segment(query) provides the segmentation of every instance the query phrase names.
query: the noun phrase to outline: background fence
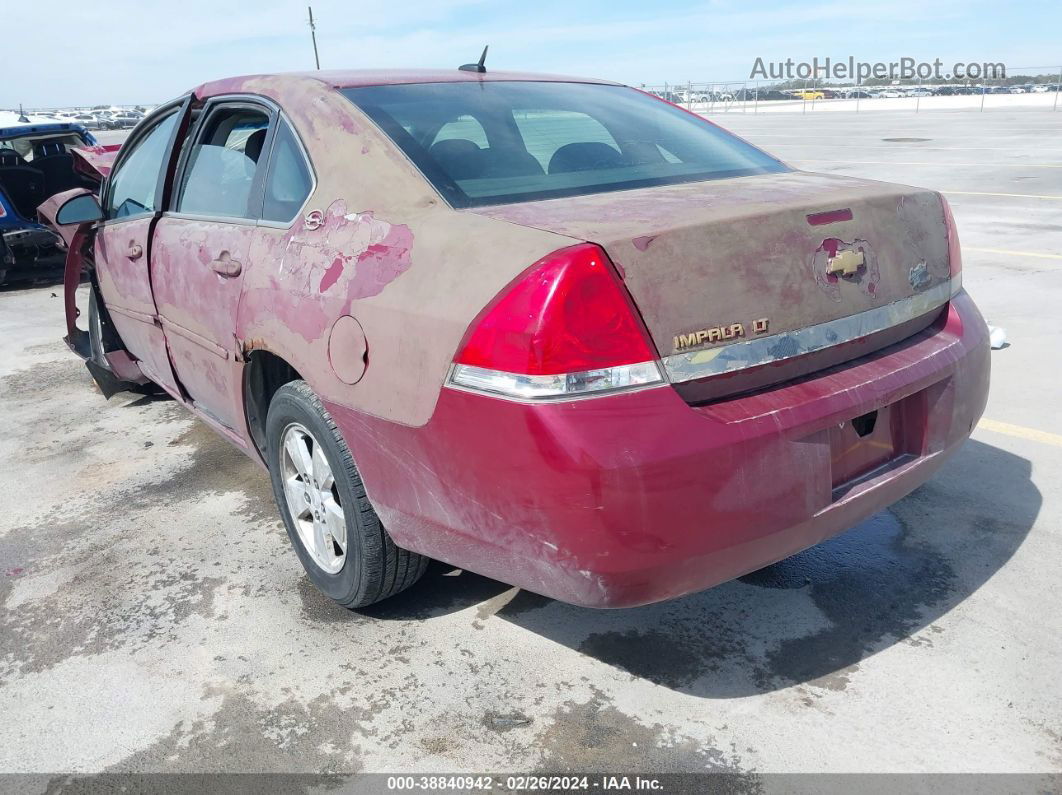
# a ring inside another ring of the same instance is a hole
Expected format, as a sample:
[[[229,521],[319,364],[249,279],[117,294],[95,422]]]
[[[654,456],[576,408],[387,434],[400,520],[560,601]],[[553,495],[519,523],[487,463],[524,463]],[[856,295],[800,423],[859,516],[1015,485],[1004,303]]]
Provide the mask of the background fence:
[[[1038,66],[1034,67],[1008,67],[1006,78],[948,82],[909,81],[901,83],[872,84],[832,83],[820,80],[789,81],[785,82],[758,80],[703,82],[692,81],[639,86],[645,90],[695,111],[704,113],[798,111],[803,113],[826,109],[859,111],[880,110],[969,109],[982,111],[1022,107],[1058,111],[1062,92],[1062,66]]]
[[[1007,77],[948,83],[909,81],[899,84],[868,83],[860,85],[811,80],[796,81],[742,80],[699,82],[690,81],[637,86],[642,89],[701,113],[798,111],[804,113],[819,110],[853,110],[857,112],[872,110],[970,109],[982,111],[1021,107],[1058,111],[1062,101],[1062,66],[1008,67]],[[35,108],[26,105],[25,113],[50,112],[75,108]],[[78,110],[91,114],[115,108],[79,106]]]

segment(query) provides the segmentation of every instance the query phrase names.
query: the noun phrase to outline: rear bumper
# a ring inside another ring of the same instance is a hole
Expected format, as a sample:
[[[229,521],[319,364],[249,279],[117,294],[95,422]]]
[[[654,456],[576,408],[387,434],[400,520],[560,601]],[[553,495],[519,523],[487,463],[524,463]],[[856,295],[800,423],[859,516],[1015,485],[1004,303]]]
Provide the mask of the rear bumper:
[[[930,477],[971,431],[987,402],[989,351],[986,325],[969,297],[960,292],[933,325],[909,339],[854,363],[759,393],[692,408],[670,387],[564,403],[527,405],[444,389],[432,419],[422,428],[401,426],[333,405],[328,407],[355,454],[372,502],[398,545],[566,602],[595,607],[631,606],[672,598],[718,584],[788,556],[844,530],[898,500]],[[844,422],[877,411],[882,425],[864,446]]]

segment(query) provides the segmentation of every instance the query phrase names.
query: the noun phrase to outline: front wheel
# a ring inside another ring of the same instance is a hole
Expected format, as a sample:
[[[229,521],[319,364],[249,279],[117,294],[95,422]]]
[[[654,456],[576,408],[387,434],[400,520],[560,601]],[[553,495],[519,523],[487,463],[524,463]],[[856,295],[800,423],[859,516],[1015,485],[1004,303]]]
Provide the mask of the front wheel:
[[[423,575],[429,559],[394,545],[368,500],[349,449],[327,411],[305,381],[294,381],[280,388],[271,400],[266,423],[268,465],[275,497],[291,541],[313,584],[329,597],[347,608],[363,607],[393,595],[412,585]]]
[[[105,355],[103,328],[95,289],[90,285],[88,307],[88,329],[90,348],[90,359],[104,369],[110,370]]]

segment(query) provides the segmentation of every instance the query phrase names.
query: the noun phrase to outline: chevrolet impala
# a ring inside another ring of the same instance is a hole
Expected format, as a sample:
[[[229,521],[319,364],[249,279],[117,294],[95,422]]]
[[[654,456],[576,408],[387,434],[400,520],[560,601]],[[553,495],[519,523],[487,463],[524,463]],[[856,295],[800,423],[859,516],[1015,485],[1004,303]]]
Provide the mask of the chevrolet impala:
[[[104,395],[157,386],[266,468],[291,542],[314,585],[345,607],[366,606],[413,585],[432,558],[568,602],[595,607],[638,606],[704,589],[784,558],[857,524],[925,482],[966,439],[985,406],[989,373],[986,325],[961,285],[961,253],[949,204],[933,190],[799,171],[706,120],[633,88],[597,80],[464,70],[253,75],[208,83],[152,112],[118,151],[97,147],[76,155],[99,186],[58,193],[40,208],[66,242],[67,343],[82,356]],[[88,276],[85,313],[78,308],[78,285]]]

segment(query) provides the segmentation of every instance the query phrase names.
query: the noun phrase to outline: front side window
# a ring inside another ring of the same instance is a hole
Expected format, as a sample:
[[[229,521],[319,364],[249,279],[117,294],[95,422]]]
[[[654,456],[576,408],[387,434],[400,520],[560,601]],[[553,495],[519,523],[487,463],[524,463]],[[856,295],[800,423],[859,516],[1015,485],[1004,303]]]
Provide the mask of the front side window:
[[[787,171],[786,165],[701,118],[628,87],[598,84],[518,81],[489,81],[371,86],[345,89],[341,92],[372,118],[418,167],[437,190],[455,207],[481,206]]]
[[[262,218],[269,221],[288,222],[292,220],[305,202],[312,187],[312,177],[294,133],[286,122],[281,120],[278,125],[270,159],[269,172],[266,178]]]
[[[257,208],[253,206],[254,186],[263,149],[269,124],[269,116],[265,111],[240,107],[219,107],[212,112],[201,129],[188,159],[177,207],[177,212],[200,215],[241,218],[254,218],[257,214]]]
[[[123,160],[109,180],[105,210],[105,218],[115,219],[154,212],[157,187],[161,176],[163,164],[169,149],[169,142],[179,113],[175,110],[163,119],[149,132],[136,143],[134,149]]]

